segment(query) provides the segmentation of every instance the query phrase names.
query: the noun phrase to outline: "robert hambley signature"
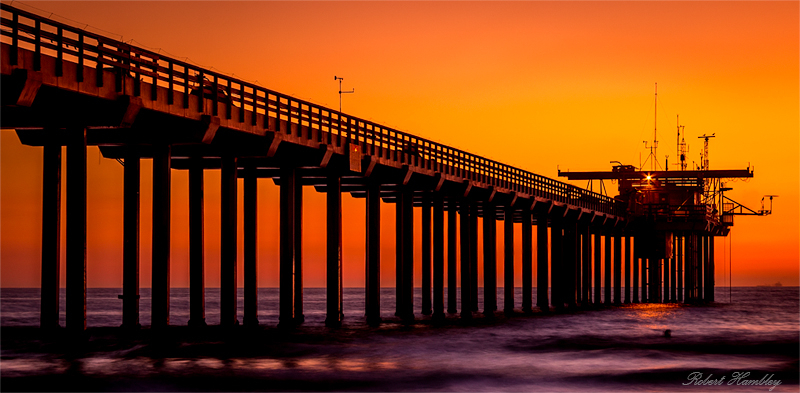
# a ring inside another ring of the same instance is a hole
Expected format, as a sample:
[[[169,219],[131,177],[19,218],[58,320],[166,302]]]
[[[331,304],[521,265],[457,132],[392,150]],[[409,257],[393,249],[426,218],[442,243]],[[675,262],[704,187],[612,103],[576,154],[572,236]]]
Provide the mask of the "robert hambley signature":
[[[683,383],[683,385],[706,386],[720,386],[724,384],[732,386],[734,385],[745,386],[768,386],[770,391],[783,383],[778,379],[774,379],[774,374],[766,374],[760,378],[756,376],[750,377],[751,373],[746,371],[736,371],[728,375],[724,375],[717,377],[710,373],[706,375],[701,372],[691,372],[687,378],[688,382]]]

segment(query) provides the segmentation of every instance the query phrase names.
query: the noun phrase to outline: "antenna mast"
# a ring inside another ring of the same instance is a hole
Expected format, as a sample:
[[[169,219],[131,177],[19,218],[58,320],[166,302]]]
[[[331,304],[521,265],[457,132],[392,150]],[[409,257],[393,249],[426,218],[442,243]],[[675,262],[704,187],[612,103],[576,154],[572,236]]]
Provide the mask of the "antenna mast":
[[[658,144],[657,137],[657,83],[655,83],[655,88],[654,111],[654,136],[653,143],[651,146],[651,153],[653,160],[651,163],[651,170],[655,170],[657,165],[656,163],[657,159],[656,151],[657,149],[657,142]]]
[[[682,137],[682,132],[685,136],[684,126],[680,125],[679,118],[679,114],[677,117],[677,144],[679,161],[678,165],[680,170],[686,170],[687,166],[686,157],[688,150],[687,144],[685,142],[685,138],[686,137]]]

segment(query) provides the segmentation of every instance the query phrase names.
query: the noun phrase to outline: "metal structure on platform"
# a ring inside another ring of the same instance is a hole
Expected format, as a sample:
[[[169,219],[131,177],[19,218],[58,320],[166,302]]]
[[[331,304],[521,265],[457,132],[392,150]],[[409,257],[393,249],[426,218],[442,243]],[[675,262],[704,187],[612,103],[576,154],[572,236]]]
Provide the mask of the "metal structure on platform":
[[[203,216],[204,170],[221,171],[220,325],[237,326],[237,194],[243,191],[244,289],[244,325],[257,326],[257,178],[271,178],[280,188],[279,326],[291,327],[303,322],[302,194],[306,185],[326,194],[327,250],[327,326],[340,326],[345,313],[342,303],[342,191],[366,200],[365,278],[365,317],[369,324],[380,324],[380,268],[380,210],[386,202],[396,205],[396,315],[403,321],[413,321],[417,311],[436,320],[455,313],[468,320],[478,309],[478,242],[483,241],[484,280],[483,313],[493,317],[497,308],[496,221],[504,221],[504,312],[561,309],[595,304],[666,300],[644,290],[639,298],[635,263],[631,287],[632,239],[637,239],[636,256],[644,255],[642,224],[629,218],[635,205],[361,119],[3,4],[1,60],[2,129],[14,129],[23,144],[44,147],[41,327],[58,327],[60,201],[63,182],[66,199],[66,328],[82,331],[86,328],[86,211],[86,146],[97,145],[104,157],[124,162],[123,281],[123,327],[139,327],[139,191],[141,159],[153,159],[152,328],[169,326],[170,258],[170,177],[173,170],[189,171],[190,326],[205,326]],[[514,304],[514,223],[520,223],[522,234],[522,304]],[[422,309],[413,310],[414,247],[422,247]],[[421,210],[422,244],[414,245],[414,208]],[[66,179],[60,179],[63,146],[67,146]],[[532,303],[534,259],[537,276],[537,304]],[[724,230],[725,225],[709,219],[710,232]],[[642,281],[656,285],[657,276],[643,276]],[[692,237],[691,250],[699,249],[701,241]],[[482,239],[478,239],[478,217],[482,217]],[[244,178],[240,191],[236,178]],[[459,271],[461,296],[457,297]]]

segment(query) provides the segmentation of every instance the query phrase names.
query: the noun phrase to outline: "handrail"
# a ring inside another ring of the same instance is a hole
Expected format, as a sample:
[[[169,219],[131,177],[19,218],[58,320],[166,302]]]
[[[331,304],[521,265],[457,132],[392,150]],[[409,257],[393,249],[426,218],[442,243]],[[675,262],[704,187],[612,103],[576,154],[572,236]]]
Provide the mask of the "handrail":
[[[149,95],[151,99],[157,99],[158,86],[166,89],[168,103],[173,104],[175,95],[182,95],[184,108],[189,109],[189,95],[198,95],[197,112],[204,112],[207,102],[213,102],[211,115],[220,116],[218,108],[221,99],[226,109],[223,114],[228,119],[232,118],[232,105],[245,110],[239,110],[238,121],[244,123],[244,111],[255,112],[251,117],[252,125],[256,125],[257,114],[265,115],[264,128],[269,127],[266,116],[286,121],[287,129],[280,129],[282,123],[276,120],[274,132],[292,133],[291,124],[306,126],[307,135],[301,135],[303,127],[296,127],[297,136],[312,139],[320,143],[358,145],[363,153],[395,161],[402,164],[440,172],[534,196],[542,197],[608,214],[621,215],[626,209],[612,198],[492,160],[302,100],[226,75],[34,14],[2,3],[0,8],[6,15],[0,15],[0,36],[10,38],[12,50],[9,61],[16,66],[19,47],[33,48],[34,54],[34,71],[40,68],[43,51],[56,56],[56,75],[61,76],[63,60],[78,63],[78,80],[83,82],[83,67],[92,65],[98,69],[96,82],[99,87],[103,85],[103,71],[116,72],[117,91],[122,92],[125,78],[133,78],[134,96]],[[141,90],[141,82],[150,83],[150,93]]]

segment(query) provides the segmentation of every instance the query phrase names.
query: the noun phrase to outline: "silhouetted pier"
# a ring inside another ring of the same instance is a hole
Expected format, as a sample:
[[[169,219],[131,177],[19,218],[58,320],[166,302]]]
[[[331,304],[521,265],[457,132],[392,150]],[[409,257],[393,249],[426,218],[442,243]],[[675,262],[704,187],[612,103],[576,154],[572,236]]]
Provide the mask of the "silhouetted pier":
[[[98,145],[104,157],[124,161],[123,320],[123,327],[139,327],[140,161],[153,159],[152,328],[169,326],[170,258],[170,178],[172,170],[189,171],[190,325],[205,325],[203,224],[204,170],[221,171],[221,326],[237,325],[237,274],[244,275],[244,325],[257,325],[257,178],[272,178],[280,187],[280,277],[279,326],[293,326],[303,321],[302,193],[307,185],[327,194],[327,326],[338,326],[342,317],[342,214],[342,191],[366,200],[366,320],[371,324],[380,323],[380,210],[386,202],[396,206],[396,314],[404,321],[414,321],[416,312],[439,319],[452,312],[469,319],[482,308],[478,298],[478,242],[483,242],[484,280],[483,312],[492,315],[497,309],[497,263],[504,264],[504,312],[561,309],[597,304],[713,300],[714,236],[723,234],[727,227],[711,216],[689,222],[679,231],[672,232],[676,252],[658,257],[645,252],[652,245],[644,227],[629,217],[629,207],[621,201],[314,104],[187,63],[2,4],[2,128],[14,128],[23,144],[44,147],[41,327],[58,326],[59,238],[62,183],[66,200],[66,328],[80,330],[86,329],[86,214],[86,146]],[[413,310],[414,248],[422,248],[422,310]],[[522,304],[514,304],[514,263],[522,263]],[[422,244],[414,244],[413,207],[421,207]],[[522,259],[514,262],[514,223],[521,223]],[[496,228],[498,219],[504,224],[503,261],[497,261]],[[237,193],[244,193],[244,232],[237,233]],[[244,237],[244,269],[237,272],[237,239]],[[477,237],[478,217],[482,217],[482,240]],[[66,165],[66,179],[60,179],[61,165]],[[532,303],[534,283],[537,288],[537,304]],[[460,302],[456,302],[456,286],[461,286]],[[241,191],[236,178],[244,178]],[[66,164],[61,158],[66,145]]]

